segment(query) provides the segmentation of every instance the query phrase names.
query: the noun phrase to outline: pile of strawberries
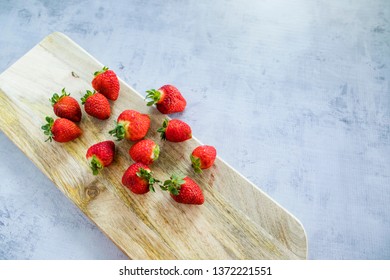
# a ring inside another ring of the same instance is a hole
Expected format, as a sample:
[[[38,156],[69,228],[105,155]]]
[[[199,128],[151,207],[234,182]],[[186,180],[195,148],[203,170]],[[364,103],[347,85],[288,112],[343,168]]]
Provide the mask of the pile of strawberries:
[[[171,197],[177,202],[187,204],[204,204],[204,196],[202,190],[196,182],[187,176],[172,175],[164,181],[154,178],[150,165],[158,159],[160,152],[160,146],[152,140],[145,137],[150,127],[150,117],[135,110],[125,110],[118,116],[115,127],[108,133],[118,141],[125,139],[134,142],[129,150],[129,154],[134,163],[129,166],[122,176],[122,184],[135,194],[144,194],[155,190],[154,186],[158,185],[162,191],[169,191]],[[50,100],[57,119],[46,116],[46,124],[41,127],[47,137],[46,141],[69,142],[81,136],[82,131],[76,123],[80,122],[82,118],[81,108],[77,100],[70,96],[64,88],[61,94],[54,93]],[[120,85],[116,73],[104,66],[101,71],[95,72],[92,82],[93,91],[88,90],[81,100],[85,112],[92,117],[102,120],[107,120],[111,116],[110,102],[119,99]],[[157,90],[153,89],[146,91],[147,106],[155,105],[162,114],[170,114],[184,111],[187,104],[185,99],[177,88],[171,85],[164,85]],[[98,175],[101,170],[111,164],[115,157],[115,141],[107,140],[95,144],[89,147],[86,153],[86,158],[93,174]],[[192,130],[188,124],[178,119],[170,119],[166,118],[161,127],[157,130],[160,134],[162,140],[173,142],[182,142],[192,138]],[[216,157],[216,150],[213,146],[202,145],[195,148],[190,156],[191,164],[195,172],[199,173],[212,166]]]

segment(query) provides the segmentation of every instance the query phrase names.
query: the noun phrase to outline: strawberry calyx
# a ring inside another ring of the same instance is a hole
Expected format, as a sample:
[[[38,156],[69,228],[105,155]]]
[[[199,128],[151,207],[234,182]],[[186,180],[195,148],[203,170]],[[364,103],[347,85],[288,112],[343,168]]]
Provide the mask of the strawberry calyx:
[[[115,137],[117,142],[118,141],[123,140],[125,137],[126,132],[125,125],[124,123],[116,122],[115,123],[115,128],[109,131],[109,134]]]
[[[160,153],[160,149],[159,145],[156,144],[154,148],[153,149],[153,155],[152,153],[153,161],[154,161],[158,159]]]
[[[160,181],[152,176],[152,172],[143,168],[139,168],[138,172],[136,172],[136,175],[141,178],[147,181],[148,182],[149,190],[153,192],[155,192],[154,185],[156,183],[160,183]]]
[[[201,161],[199,157],[196,157],[192,155],[190,157],[192,164],[192,166],[195,172],[199,174],[200,173],[202,172],[201,165]]]
[[[90,163],[90,167],[93,173],[93,175],[98,175],[100,171],[101,170],[102,170],[104,166],[103,165],[101,161],[100,161],[96,155],[93,155],[91,160]]]
[[[147,99],[151,99],[151,100],[147,102],[147,106],[151,106],[158,103],[161,99],[161,91],[155,89],[151,89],[146,91],[147,95],[146,94],[145,100]]]
[[[45,142],[50,141],[51,143],[54,136],[51,130],[53,126],[54,122],[54,119],[48,116],[47,115],[45,119],[47,123],[40,128],[44,131],[44,135],[47,135],[48,137],[45,141]]]
[[[107,66],[105,66],[102,68],[103,69],[95,72],[94,73],[95,78],[96,76],[105,72],[109,69]]]
[[[166,130],[168,126],[169,120],[166,118],[163,123],[161,128],[158,129],[157,132],[160,133],[160,136],[162,140],[166,140]]]
[[[185,179],[185,176],[173,174],[168,181],[166,179],[162,185],[160,183],[160,188],[165,191],[167,191],[173,195],[177,196],[178,195],[179,195],[181,187],[185,182],[184,177]]]
[[[84,105],[89,97],[96,93],[96,91],[93,91],[93,92],[89,90],[87,90],[86,93],[81,99],[82,104]]]
[[[71,95],[65,91],[65,88],[63,88],[60,96],[58,93],[54,93],[52,97],[52,98],[49,99],[50,103],[51,101],[52,106],[53,106],[61,99],[66,96],[67,96]]]

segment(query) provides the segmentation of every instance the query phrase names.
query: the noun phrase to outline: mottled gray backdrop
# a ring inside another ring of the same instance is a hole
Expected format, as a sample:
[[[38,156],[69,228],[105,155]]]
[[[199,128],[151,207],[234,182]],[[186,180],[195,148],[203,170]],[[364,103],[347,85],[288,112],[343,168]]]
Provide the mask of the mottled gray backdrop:
[[[191,125],[195,136],[203,142],[216,146],[220,156],[286,208],[302,222],[307,232],[310,259],[390,259],[390,0],[317,0],[283,1],[279,0],[153,1],[22,1],[0,0],[0,72],[5,70],[53,30],[65,33],[142,94],[147,90],[168,83],[175,84],[187,98],[189,108],[180,116]],[[13,144],[4,134],[0,132],[0,259],[121,259],[126,258]]]

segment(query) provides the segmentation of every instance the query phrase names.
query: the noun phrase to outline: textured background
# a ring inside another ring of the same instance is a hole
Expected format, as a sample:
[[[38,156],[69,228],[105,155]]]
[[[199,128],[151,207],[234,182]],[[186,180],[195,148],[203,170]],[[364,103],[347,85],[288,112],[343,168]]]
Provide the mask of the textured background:
[[[310,259],[390,259],[390,2],[386,0],[364,0],[238,1],[218,0],[212,1],[17,1],[0,0],[0,72],[5,70],[48,34],[54,31],[62,31],[142,94],[148,89],[168,83],[176,84],[188,100],[188,110],[180,116],[193,127],[194,135],[203,142],[215,145],[220,156],[287,209],[302,222],[307,232]],[[126,258],[13,144],[4,134],[0,131],[0,259],[122,259]]]

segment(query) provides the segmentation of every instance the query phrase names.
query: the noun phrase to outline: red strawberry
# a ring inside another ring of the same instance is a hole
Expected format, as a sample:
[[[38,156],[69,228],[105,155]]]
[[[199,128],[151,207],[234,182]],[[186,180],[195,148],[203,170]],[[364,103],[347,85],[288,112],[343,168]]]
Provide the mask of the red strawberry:
[[[63,118],[59,118],[54,121],[53,118],[47,116],[46,118],[47,124],[41,127],[44,131],[44,134],[48,136],[48,139],[45,141],[52,141],[53,139],[57,142],[66,142],[71,141],[79,137],[82,133],[81,129],[73,122],[67,119]]]
[[[87,89],[87,93],[81,98],[82,103],[87,114],[96,118],[103,120],[107,119],[110,117],[111,111],[109,102],[105,96],[96,91],[92,92],[88,90]]]
[[[181,112],[185,109],[186,105],[186,101],[180,92],[177,88],[171,85],[164,85],[157,90],[153,89],[147,91],[146,99],[148,98],[152,100],[147,103],[147,106],[152,106],[150,105],[156,104],[157,109],[164,114],[170,114],[174,113]]]
[[[139,194],[144,194],[150,191],[150,190],[154,192],[154,183],[158,183],[159,181],[152,177],[152,173],[148,166],[141,163],[134,163],[126,170],[122,178],[122,184],[134,193]]]
[[[191,138],[192,138],[192,134],[191,127],[183,121],[176,119],[168,120],[170,119],[165,119],[162,125],[162,127],[157,130],[161,135],[161,139],[170,141],[171,142],[182,142]]]
[[[201,189],[192,179],[188,177],[172,175],[169,180],[166,180],[162,186],[159,187],[164,190],[169,191],[172,198],[177,202],[185,204],[195,204],[200,205],[204,203],[204,197]]]
[[[145,139],[140,141],[135,144],[130,148],[129,153],[131,157],[135,162],[139,162],[148,165],[154,162],[158,158],[160,151],[159,145],[158,145],[153,141],[149,139]]]
[[[82,114],[80,106],[76,99],[72,97],[70,97],[70,94],[65,91],[65,88],[62,89],[62,94],[60,95],[56,93],[54,93],[51,99],[49,99],[51,102],[55,115],[61,118],[65,118],[75,122],[79,122],[81,119]]]
[[[92,87],[97,91],[102,94],[107,98],[114,101],[118,99],[120,87],[119,81],[114,71],[108,69],[108,67],[104,66],[103,69],[94,73],[94,78],[92,81]]]
[[[116,123],[116,127],[112,130],[108,132],[116,138],[117,141],[121,140],[125,138],[131,141],[136,141],[144,138],[148,131],[150,126],[150,117],[146,114],[142,114],[137,111],[133,110],[125,110],[119,115]]]
[[[193,168],[196,173],[201,173],[202,169],[206,169],[212,166],[215,160],[216,156],[216,151],[215,147],[207,145],[203,145],[195,148],[190,156]]]
[[[110,141],[105,141],[97,143],[89,147],[86,154],[86,157],[89,163],[91,169],[94,175],[97,175],[101,169],[110,165],[112,162],[114,158],[115,152],[115,144],[114,142],[109,140]]]

